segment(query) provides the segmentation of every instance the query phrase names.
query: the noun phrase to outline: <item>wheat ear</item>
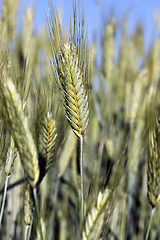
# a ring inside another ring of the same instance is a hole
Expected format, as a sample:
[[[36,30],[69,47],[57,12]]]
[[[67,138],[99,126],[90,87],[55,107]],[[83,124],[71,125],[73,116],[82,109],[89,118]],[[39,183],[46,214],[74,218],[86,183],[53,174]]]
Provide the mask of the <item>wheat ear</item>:
[[[77,19],[77,10],[76,1],[73,1],[73,14],[74,18],[73,25],[73,32],[72,29],[71,18],[70,21],[70,35],[69,42],[64,44],[63,38],[62,36],[61,27],[57,11],[55,11],[50,1],[50,17],[48,17],[48,36],[51,41],[50,42],[52,57],[52,67],[54,75],[60,90],[62,102],[66,113],[66,116],[74,133],[79,137],[80,141],[80,155],[81,177],[81,207],[82,211],[81,218],[81,223],[83,220],[83,159],[82,155],[83,151],[83,135],[87,127],[89,120],[89,114],[88,97],[86,89],[86,83],[88,84],[89,75],[88,58],[89,54],[87,46],[87,33],[83,30],[85,30],[84,18],[84,14],[82,11],[82,18]]]
[[[159,85],[159,81],[156,81],[150,88],[149,90],[147,106],[146,111],[146,118],[147,140],[147,155],[148,159],[147,180],[147,194],[149,202],[150,203],[152,207],[152,211],[150,220],[145,240],[149,239],[148,238],[151,227],[154,211],[155,208],[157,204],[160,199],[160,160],[159,162],[160,154],[160,118],[159,91],[158,93]]]
[[[152,110],[152,116],[155,117],[156,121],[155,123],[154,118],[152,119],[151,126],[149,126],[148,135],[148,167],[147,174],[148,186],[148,190],[147,192],[149,201],[153,209],[156,205],[160,198],[160,177],[159,179],[160,163],[159,159],[160,155],[159,149],[160,147],[160,126],[159,117],[160,113],[155,109]]]
[[[83,80],[82,70],[79,68],[78,63],[78,57],[76,54],[76,49],[73,43],[66,43],[60,50],[58,55],[57,58],[57,63],[58,83],[62,97],[62,102],[65,109],[66,115],[67,118],[72,128],[75,133],[79,138],[82,136],[86,129],[89,121],[89,112],[88,99]]]
[[[89,212],[85,219],[85,224],[82,230],[82,240],[88,240],[99,239],[101,232],[103,224],[104,224],[105,212],[107,208],[109,202],[110,194],[112,194],[107,188],[102,194],[101,190],[98,195],[97,202],[96,206],[92,208],[90,214]]]
[[[114,51],[113,53],[114,45],[114,29],[113,24],[109,23],[105,28],[104,33],[104,38],[102,46],[103,46],[103,54],[102,67],[102,71],[107,80],[111,80],[110,79],[112,75],[113,63]]]
[[[33,189],[33,192],[35,203],[37,213],[38,223],[41,235],[41,239],[43,239],[42,229],[41,227],[39,211],[37,195],[36,188],[37,183],[39,179],[39,166],[37,152],[32,135],[29,129],[27,119],[24,114],[22,107],[22,104],[19,93],[17,91],[15,86],[13,82],[9,79],[2,85],[1,86],[2,91],[5,101],[6,106],[6,110],[7,110],[10,122],[10,129],[16,145],[20,155],[22,166],[24,170],[25,174],[30,185]]]
[[[6,105],[6,110],[7,110],[10,122],[10,129],[16,145],[20,155],[22,165],[28,181],[32,187],[33,188],[35,188],[39,178],[39,167],[38,162],[37,151],[30,131],[28,125],[27,119],[24,114],[22,107],[22,104],[19,93],[18,93],[14,84],[12,80],[8,80],[4,83],[5,84],[1,86]]]
[[[80,143],[80,162],[81,184],[81,223],[83,220],[83,215],[84,207],[83,198],[84,200],[83,193],[83,139],[83,135],[87,127],[89,120],[89,112],[88,99],[87,95],[83,81],[83,76],[81,70],[79,66],[78,57],[76,54],[76,49],[73,43],[66,43],[60,50],[58,55],[56,59],[57,63],[58,83],[62,98],[62,102],[66,113],[66,116],[69,122],[74,133],[79,137]]]
[[[38,148],[39,153],[39,157],[40,175],[39,182],[41,182],[41,181],[52,164],[54,163],[55,159],[55,148],[57,136],[56,129],[56,123],[51,114],[49,112],[48,114],[42,125],[41,130],[39,145],[39,150]]]

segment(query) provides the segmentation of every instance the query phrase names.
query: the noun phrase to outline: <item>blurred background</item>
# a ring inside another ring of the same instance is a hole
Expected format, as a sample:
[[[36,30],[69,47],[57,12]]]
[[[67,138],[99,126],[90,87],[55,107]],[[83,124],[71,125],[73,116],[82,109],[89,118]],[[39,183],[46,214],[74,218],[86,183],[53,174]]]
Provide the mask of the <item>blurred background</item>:
[[[144,1],[140,0],[94,0],[89,0],[85,1],[79,0],[80,5],[84,3],[86,18],[86,22],[88,22],[88,30],[90,41],[94,39],[99,43],[103,32],[104,25],[109,21],[109,17],[113,14],[117,21],[121,19],[126,15],[128,35],[130,34],[135,30],[137,23],[141,22],[144,28],[144,45],[146,50],[148,50],[156,36],[155,35],[156,32],[154,22],[156,18],[160,17],[159,10],[160,12],[160,4],[159,0],[148,0]],[[19,15],[18,28],[22,28],[22,20],[26,7],[30,6],[35,9],[34,22],[34,31],[37,32],[45,23],[46,18],[45,13],[48,7],[48,0],[21,0],[19,7]],[[69,27],[70,10],[72,9],[72,0],[54,0],[53,2],[61,13],[62,21],[63,28]],[[0,2],[1,5],[2,0]]]

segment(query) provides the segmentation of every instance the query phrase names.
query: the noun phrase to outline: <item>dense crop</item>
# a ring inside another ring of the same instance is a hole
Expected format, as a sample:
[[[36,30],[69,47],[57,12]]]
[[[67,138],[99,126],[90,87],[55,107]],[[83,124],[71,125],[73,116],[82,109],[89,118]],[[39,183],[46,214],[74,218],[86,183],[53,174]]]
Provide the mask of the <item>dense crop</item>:
[[[21,32],[16,32],[16,25],[18,1],[4,0],[2,6],[2,12],[0,21],[0,167],[1,212],[0,219],[0,238],[5,240],[12,239],[20,240],[25,239],[66,240],[78,239],[85,240],[120,239],[160,239],[159,220],[160,178],[160,74],[160,39],[154,39],[149,51],[145,51],[143,27],[140,22],[134,31],[129,37],[126,25],[127,19],[126,15],[116,22],[113,15],[104,26],[102,41],[102,60],[100,68],[96,64],[96,45],[95,41],[89,47],[84,10],[73,0],[73,13],[70,20],[70,31],[61,28],[61,20],[55,6],[49,1],[49,13],[46,12],[46,26],[37,33],[33,33],[33,8],[26,9]],[[120,31],[120,38],[115,34]],[[160,24],[157,19],[156,26]],[[150,216],[152,220],[149,225]]]

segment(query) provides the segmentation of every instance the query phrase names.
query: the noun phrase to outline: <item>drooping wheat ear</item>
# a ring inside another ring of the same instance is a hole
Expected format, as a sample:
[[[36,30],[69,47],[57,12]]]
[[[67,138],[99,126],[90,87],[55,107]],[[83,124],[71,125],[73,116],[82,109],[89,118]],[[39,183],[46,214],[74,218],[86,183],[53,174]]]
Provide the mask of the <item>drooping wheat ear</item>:
[[[40,177],[39,181],[41,181],[52,164],[54,163],[55,159],[55,148],[57,136],[56,129],[56,123],[51,114],[49,112],[48,115],[44,121],[42,125],[40,137],[39,147],[38,152],[39,150],[39,157],[40,173]]]
[[[14,84],[11,79],[9,79],[2,85],[1,86],[2,91],[5,101],[6,105],[6,109],[8,113],[10,124],[10,129],[16,145],[20,155],[22,165],[28,181],[32,187],[33,188],[35,188],[39,178],[39,170],[37,152],[31,133],[29,129],[27,119],[24,114],[22,107],[22,103],[19,95]]]
[[[87,127],[89,120],[89,111],[88,98],[83,81],[83,76],[81,72],[81,70],[78,65],[78,58],[76,54],[76,49],[73,43],[66,43],[60,50],[58,55],[57,58],[57,67],[58,79],[58,83],[61,93],[63,105],[64,106],[67,118],[73,130],[78,137],[81,137],[85,131]]]

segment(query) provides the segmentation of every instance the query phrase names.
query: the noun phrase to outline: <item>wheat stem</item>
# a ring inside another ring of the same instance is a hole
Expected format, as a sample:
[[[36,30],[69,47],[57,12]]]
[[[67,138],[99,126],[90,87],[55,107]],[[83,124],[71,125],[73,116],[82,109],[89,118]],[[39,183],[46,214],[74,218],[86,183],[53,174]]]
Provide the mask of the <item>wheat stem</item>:
[[[50,220],[50,226],[49,230],[50,229],[49,233],[48,240],[54,239],[53,234],[54,216],[55,218],[55,207],[57,200],[57,199],[59,188],[61,177],[63,175],[59,174],[58,175],[56,181],[54,196],[53,203],[53,208]]]
[[[80,139],[79,137],[80,143],[80,169],[81,185],[81,222],[83,222],[84,214],[84,196],[83,192],[84,193],[83,178],[83,136],[81,135]]]
[[[3,216],[4,208],[6,198],[7,188],[9,178],[7,175],[5,183],[4,192],[2,204],[0,216],[0,228],[1,226]]]
[[[43,240],[43,236],[41,223],[40,218],[39,206],[38,202],[37,191],[35,187],[33,190],[33,192],[34,198],[36,211],[37,215],[37,219],[40,233],[40,236],[41,240]]]
[[[147,230],[147,234],[146,235],[145,240],[148,240],[149,235],[150,231],[153,218],[153,213],[154,215],[155,208],[152,208],[152,210],[150,218],[149,225]]]
[[[29,236],[30,226],[26,225],[25,228],[25,235],[24,239],[27,240],[29,239],[28,234]]]

